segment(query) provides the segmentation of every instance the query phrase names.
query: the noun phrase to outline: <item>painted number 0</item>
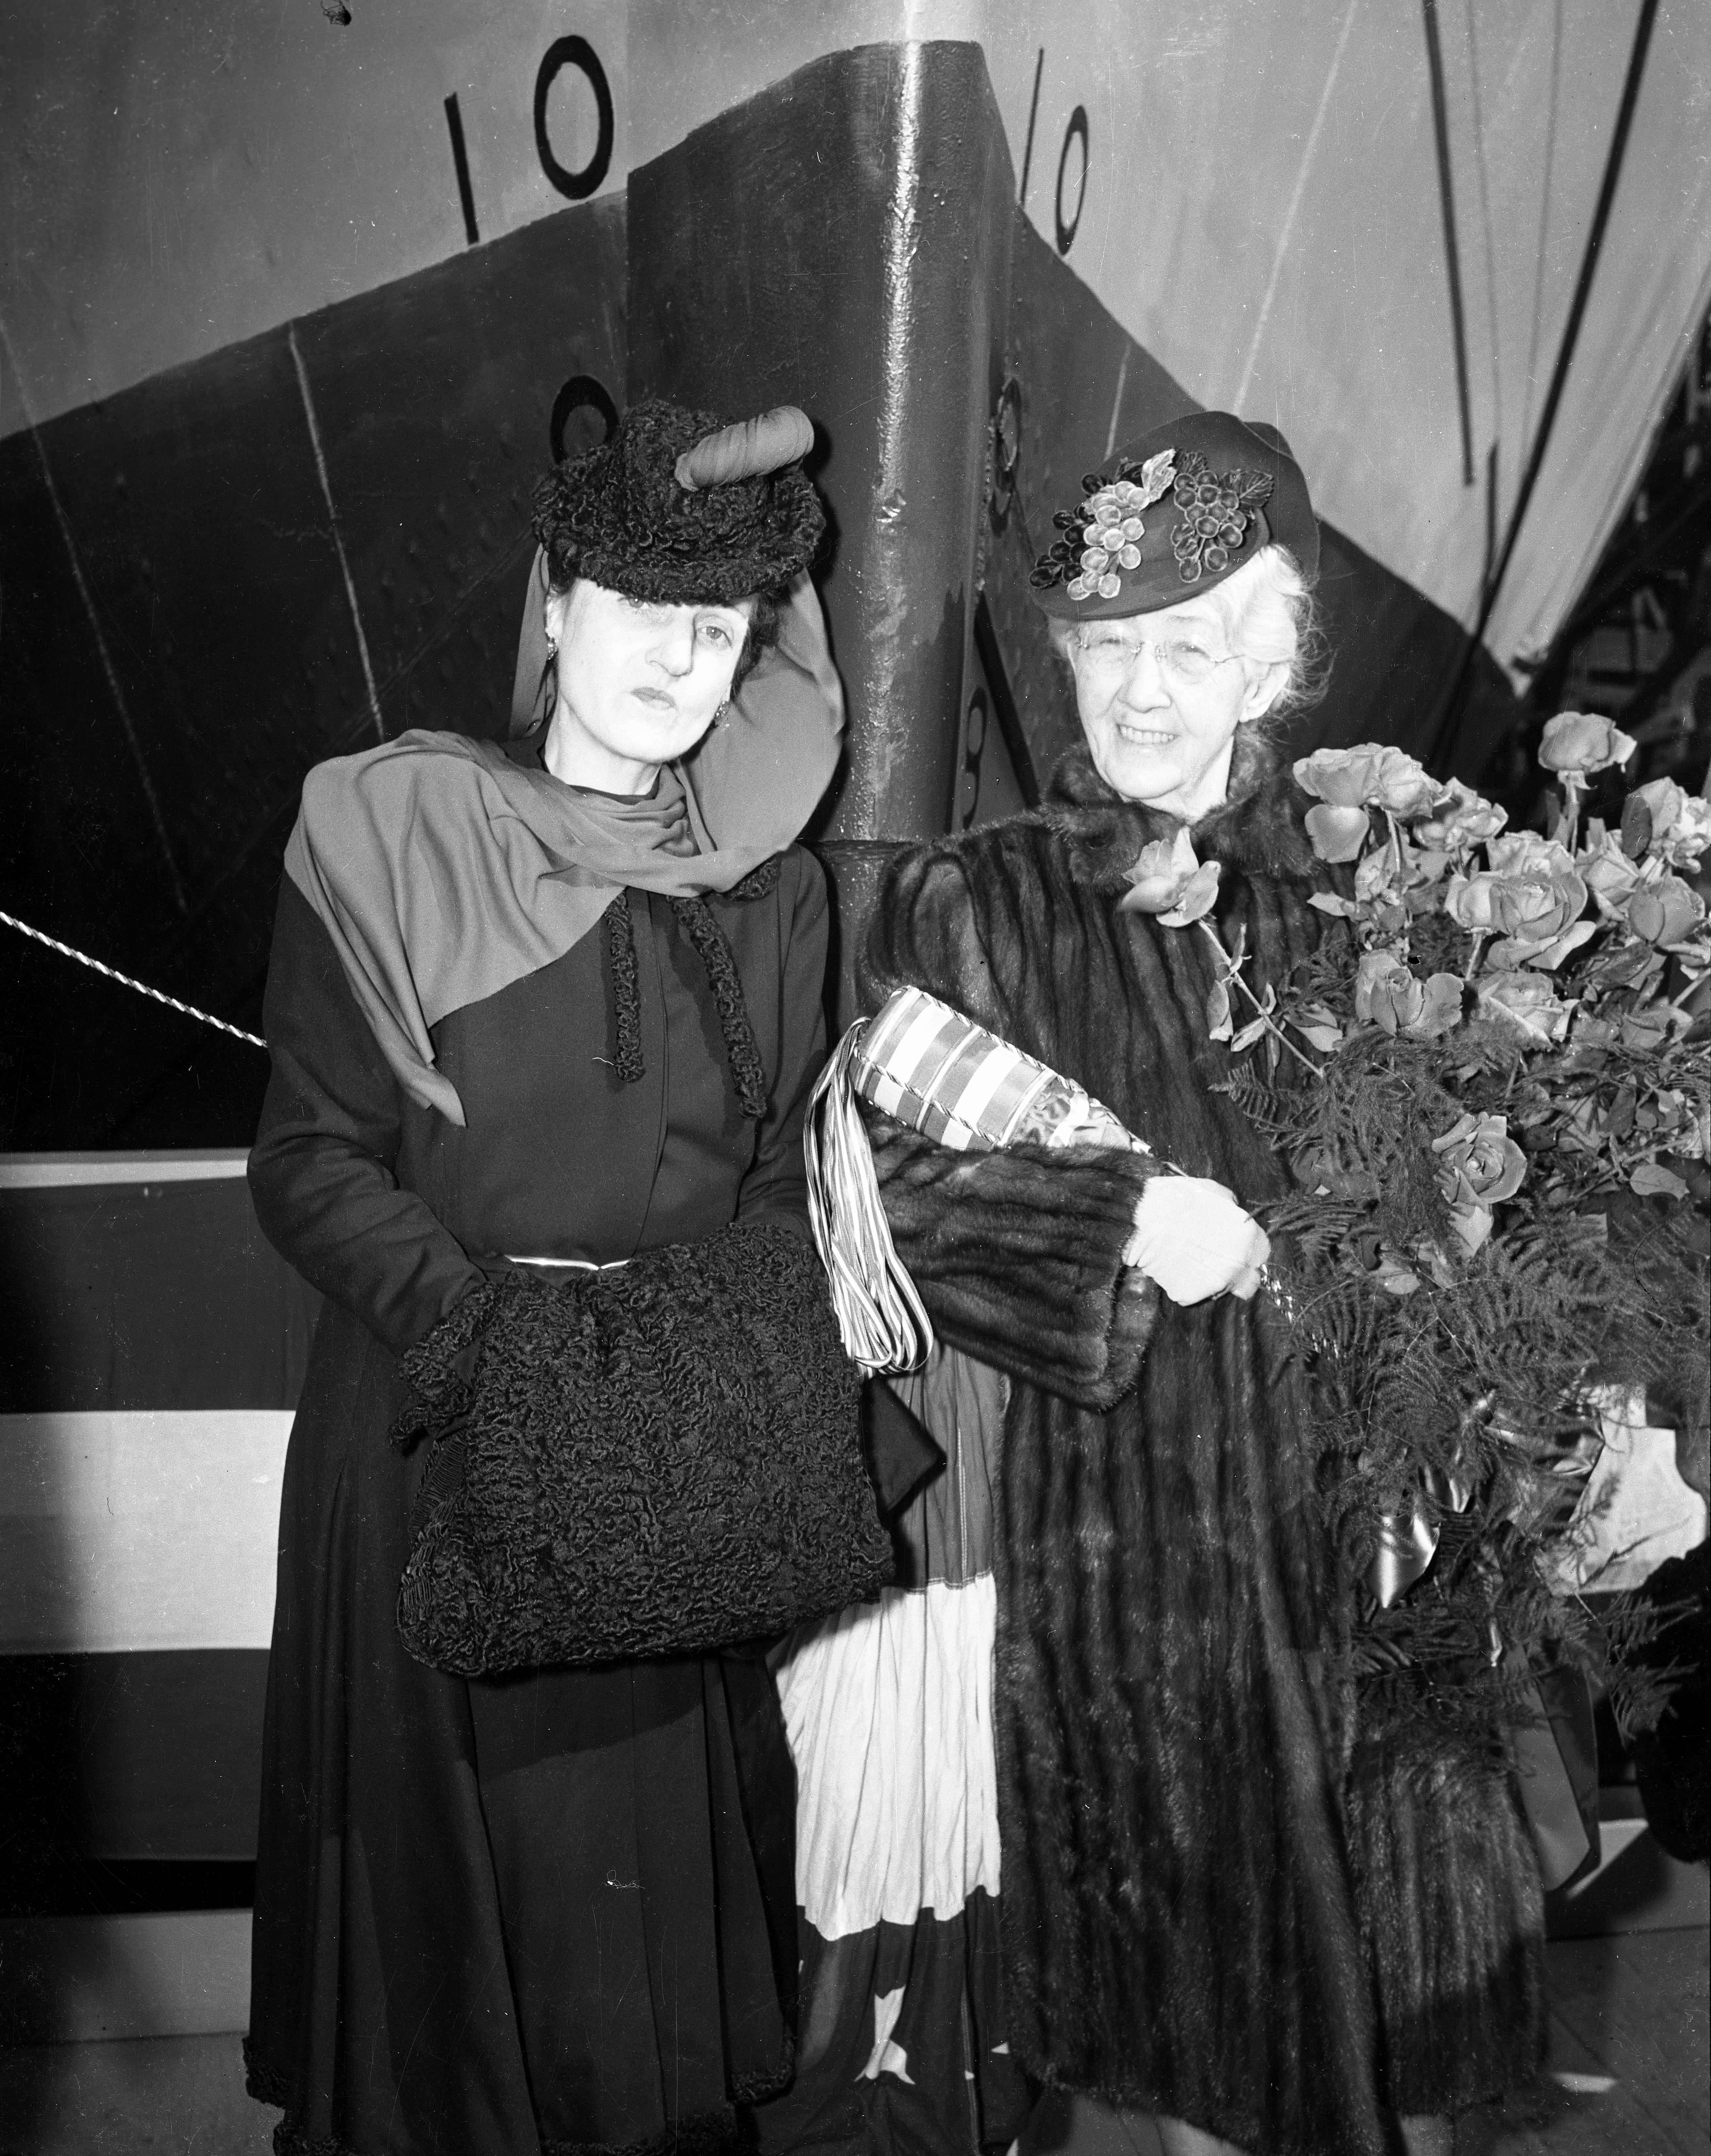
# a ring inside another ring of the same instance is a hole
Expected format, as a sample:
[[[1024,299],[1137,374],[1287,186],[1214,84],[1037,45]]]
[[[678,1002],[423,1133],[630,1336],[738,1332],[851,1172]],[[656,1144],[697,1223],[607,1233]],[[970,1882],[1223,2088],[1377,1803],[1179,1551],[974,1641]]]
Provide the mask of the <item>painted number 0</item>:
[[[1085,108],[1077,104],[1070,117],[1061,151],[1055,199],[1056,239],[1060,255],[1066,255],[1075,239],[1085,200],[1090,152],[1088,119]],[[1066,218],[1064,200],[1065,183],[1071,143],[1079,138],[1081,148],[1080,170],[1073,214]]]
[[[537,155],[545,175],[557,190],[574,201],[592,195],[605,177],[611,162],[614,138],[614,110],[609,86],[603,67],[591,44],[579,35],[557,38],[549,46],[538,70],[534,92],[533,120]],[[552,86],[562,69],[573,66],[583,74],[596,100],[598,129],[596,147],[588,163],[575,172],[561,164],[553,151],[547,127],[547,102]]]

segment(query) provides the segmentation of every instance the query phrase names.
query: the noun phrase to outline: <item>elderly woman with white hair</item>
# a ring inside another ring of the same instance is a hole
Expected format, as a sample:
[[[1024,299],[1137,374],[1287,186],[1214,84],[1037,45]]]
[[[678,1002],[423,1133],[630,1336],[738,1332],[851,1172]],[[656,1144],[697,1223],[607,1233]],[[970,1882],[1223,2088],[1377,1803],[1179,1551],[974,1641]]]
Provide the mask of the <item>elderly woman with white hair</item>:
[[[842,2052],[863,2104],[890,2111],[892,2138],[949,2149],[1016,2130],[1018,2091],[998,2069],[1084,2097],[1083,2126],[1114,2109],[1129,2145],[1345,2156],[1448,2146],[1447,2115],[1529,2075],[1540,2043],[1539,1873],[1503,1749],[1425,1767],[1356,1691],[1346,1650],[1356,1590],[1332,1534],[1310,1404],[1266,1238],[1251,1214],[1285,1193],[1286,1171],[1231,1086],[1241,1060],[1212,1013],[1232,958],[1261,1001],[1311,954],[1326,926],[1297,789],[1274,769],[1265,729],[1302,696],[1318,641],[1312,614],[1319,533],[1302,471],[1276,432],[1205,413],[1162,427],[1087,477],[1033,583],[1073,682],[1085,741],[1061,761],[1037,812],[911,850],[887,874],[865,956],[867,1008],[921,989],[1084,1089],[1148,1150],[1034,1143],[957,1151],[900,1088],[862,1106],[890,1237],[938,1336],[925,1369],[889,1383],[948,1457],[902,1517],[912,1583],[799,1639],[780,1679],[799,1775],[798,1890],[808,1928],[795,2114],[800,2139],[854,2138],[813,2092],[838,2019],[872,2012]]]

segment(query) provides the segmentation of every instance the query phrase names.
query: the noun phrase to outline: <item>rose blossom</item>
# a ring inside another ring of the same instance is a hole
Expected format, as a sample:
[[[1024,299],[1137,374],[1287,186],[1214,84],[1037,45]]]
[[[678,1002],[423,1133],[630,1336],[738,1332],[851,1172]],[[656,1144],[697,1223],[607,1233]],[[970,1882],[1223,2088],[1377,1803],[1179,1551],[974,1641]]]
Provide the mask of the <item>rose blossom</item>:
[[[1210,911],[1216,898],[1222,865],[1215,860],[1199,863],[1186,828],[1178,829],[1173,842],[1153,841],[1144,845],[1128,873],[1129,886],[1119,901],[1118,911],[1145,912],[1158,916],[1165,927],[1186,927]]]
[[[1614,834],[1598,826],[1599,831],[1596,844],[1583,850],[1575,863],[1601,913],[1607,919],[1625,919],[1627,902],[1642,876],[1639,864],[1627,857]]]
[[[1186,827],[1177,829],[1173,841],[1154,840],[1144,844],[1127,874],[1129,887],[1122,901],[1122,910],[1161,913],[1169,908],[1200,866]]]
[[[1368,840],[1371,829],[1369,814],[1364,807],[1349,807],[1319,803],[1308,811],[1303,820],[1316,856],[1329,864],[1355,860]]]
[[[1561,848],[1555,849],[1564,865],[1541,865],[1518,870],[1487,870],[1452,879],[1445,893],[1444,910],[1462,927],[1471,932],[1498,934],[1515,939],[1517,959],[1540,955],[1571,930],[1586,906],[1587,886]]]
[[[1459,975],[1441,971],[1430,975],[1424,985],[1424,1003],[1421,1014],[1406,1029],[1417,1038],[1431,1040],[1450,1030],[1461,1021],[1464,985]]]
[[[1214,858],[1203,863],[1179,893],[1173,906],[1158,916],[1163,925],[1173,927],[1188,927],[1210,912],[1216,901],[1222,864]]]
[[[1417,842],[1426,848],[1452,854],[1464,854],[1498,836],[1508,820],[1505,809],[1485,799],[1458,779],[1447,782],[1447,793],[1430,818],[1416,824],[1414,834]]]
[[[1550,719],[1544,727],[1537,760],[1547,769],[1576,777],[1626,762],[1636,747],[1636,742],[1601,715],[1565,711]]]
[[[1559,842],[1533,831],[1518,831],[1493,838],[1487,845],[1487,860],[1491,870],[1505,874],[1540,871],[1556,873],[1574,869],[1575,862],[1568,850]]]
[[[1424,992],[1407,966],[1393,949],[1379,949],[1364,953],[1359,961],[1354,986],[1354,1011],[1358,1019],[1378,1023],[1386,1033],[1393,1034],[1423,1007]]]
[[[1564,1037],[1573,1006],[1557,998],[1549,982],[1538,973],[1508,972],[1483,979],[1477,984],[1481,1014],[1500,1023],[1535,1045],[1559,1040]]]
[[[1640,883],[1630,896],[1626,914],[1629,926],[1648,942],[1664,946],[1680,944],[1693,934],[1706,917],[1705,902],[1681,879],[1669,873]]]
[[[1392,746],[1369,743],[1349,748],[1323,748],[1293,764],[1294,777],[1303,789],[1335,808],[1378,807],[1405,819],[1423,814],[1435,805],[1445,791],[1416,760]]]
[[[1462,983],[1454,974],[1436,973],[1422,983],[1393,950],[1383,949],[1364,953],[1358,964],[1354,1004],[1357,1018],[1374,1023],[1392,1037],[1400,1030],[1415,1038],[1432,1039],[1452,1029],[1460,1020]]]
[[[1432,1150],[1440,1155],[1438,1178],[1440,1189],[1452,1205],[1492,1207],[1515,1195],[1525,1177],[1527,1163],[1522,1148],[1508,1137],[1505,1116],[1464,1114],[1450,1131],[1432,1142]]]
[[[1711,801],[1686,793],[1676,782],[1665,777],[1634,789],[1630,798],[1645,803],[1651,819],[1647,850],[1677,865],[1696,863],[1702,854],[1711,848]]]

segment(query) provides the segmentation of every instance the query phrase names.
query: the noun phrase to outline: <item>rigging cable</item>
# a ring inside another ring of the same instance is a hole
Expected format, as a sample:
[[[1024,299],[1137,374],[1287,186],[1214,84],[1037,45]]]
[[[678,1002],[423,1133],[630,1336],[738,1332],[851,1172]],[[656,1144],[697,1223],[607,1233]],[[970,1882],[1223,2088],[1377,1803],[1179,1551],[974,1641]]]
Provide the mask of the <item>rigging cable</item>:
[[[1555,198],[1555,161],[1559,112],[1563,32],[1562,0],[1557,0],[1554,13],[1545,141],[1536,241],[1533,302],[1524,378],[1525,391],[1518,441],[1524,444],[1531,434],[1534,388],[1538,377],[1540,335],[1542,330],[1551,209]]]
[[[141,982],[49,935],[8,913],[0,911],[0,922],[35,942],[165,1006],[265,1051],[268,1045],[264,1039]]]
[[[1578,338],[1622,166],[1657,8],[1657,0],[1642,0],[1631,51],[1601,184],[1549,386],[1501,548],[1487,583],[1477,619],[1445,702],[1427,760],[1430,767],[1437,770],[1458,726],[1465,690],[1513,552],[1546,453]]]
[[[1491,391],[1493,400],[1493,434],[1500,442],[1503,433],[1500,329],[1500,315],[1494,221],[1492,207],[1476,24],[1474,0],[1463,0],[1473,123],[1473,137],[1484,253],[1487,309],[1490,331]]]

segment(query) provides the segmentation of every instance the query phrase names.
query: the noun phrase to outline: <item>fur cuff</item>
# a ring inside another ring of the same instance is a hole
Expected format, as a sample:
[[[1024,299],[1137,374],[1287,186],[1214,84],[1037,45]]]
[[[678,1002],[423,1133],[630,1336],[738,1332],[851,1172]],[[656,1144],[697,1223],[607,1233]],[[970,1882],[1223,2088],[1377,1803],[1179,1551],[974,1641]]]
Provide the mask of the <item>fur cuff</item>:
[[[1104,1411],[1133,1388],[1159,1306],[1159,1290],[1123,1264],[1141,1192],[1159,1166],[1149,1157],[1096,1147],[1050,1151],[1030,1146],[982,1153],[949,1151],[876,1113],[867,1118],[877,1179],[893,1240],[942,1337],[988,1363],[1082,1406]]]

